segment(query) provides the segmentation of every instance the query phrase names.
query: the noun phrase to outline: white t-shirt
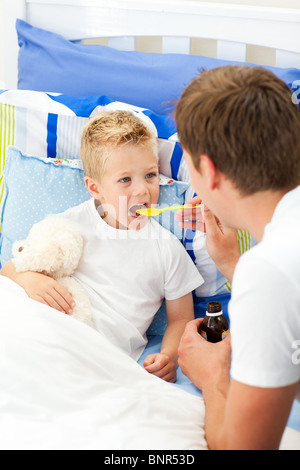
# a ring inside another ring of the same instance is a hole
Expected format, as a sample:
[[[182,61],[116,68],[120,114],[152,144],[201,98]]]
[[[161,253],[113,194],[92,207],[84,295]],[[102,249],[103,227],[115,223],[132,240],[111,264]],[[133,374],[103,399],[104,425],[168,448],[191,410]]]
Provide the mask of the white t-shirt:
[[[280,387],[299,382],[298,393],[300,399],[300,185],[283,197],[277,206],[271,221],[266,227],[262,241],[248,252],[243,255],[237,265],[232,284],[232,296],[229,306],[232,346],[232,376],[235,380],[249,385],[261,387]]]
[[[74,276],[83,286],[88,293],[91,301],[93,322],[96,329],[102,332],[115,344],[136,360],[140,357],[147,342],[145,334],[164,298],[171,300],[179,298],[192,291],[204,282],[198,270],[182,245],[177,238],[151,218],[143,229],[138,231],[116,229],[108,225],[100,216],[92,198],[86,202],[59,215],[73,221],[78,227],[83,237],[84,243],[83,255]]]

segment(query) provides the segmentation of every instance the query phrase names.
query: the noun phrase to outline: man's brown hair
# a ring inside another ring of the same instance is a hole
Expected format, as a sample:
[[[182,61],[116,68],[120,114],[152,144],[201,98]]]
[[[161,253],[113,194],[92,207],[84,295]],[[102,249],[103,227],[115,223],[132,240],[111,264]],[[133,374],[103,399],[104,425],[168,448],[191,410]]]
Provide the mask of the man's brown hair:
[[[300,184],[300,114],[296,105],[292,103],[292,93],[288,86],[271,72],[261,67],[233,66],[226,66],[203,72],[190,83],[183,93],[177,105],[175,116],[179,138],[182,146],[190,155],[198,171],[201,155],[206,153],[216,166],[235,186],[243,195],[252,194],[258,191],[290,189]]]

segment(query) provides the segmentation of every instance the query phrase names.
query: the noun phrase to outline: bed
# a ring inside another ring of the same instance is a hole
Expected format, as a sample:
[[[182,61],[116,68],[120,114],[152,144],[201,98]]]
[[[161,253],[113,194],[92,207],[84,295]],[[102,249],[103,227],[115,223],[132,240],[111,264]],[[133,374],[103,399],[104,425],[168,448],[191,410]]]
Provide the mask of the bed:
[[[176,136],[176,128],[170,114],[173,104],[185,86],[200,70],[230,63],[255,63],[269,67],[290,85],[296,105],[300,103],[300,9],[278,8],[179,0],[143,1],[125,0],[3,0],[2,55],[3,84],[0,96],[0,151],[1,264],[10,260],[12,241],[24,238],[32,225],[50,212],[59,212],[86,199],[82,181],[79,152],[80,132],[87,119],[101,107],[130,109],[140,114],[156,131],[159,145],[161,174],[172,180],[171,186],[161,186],[161,204],[184,203],[194,195]],[[0,319],[0,448],[5,449],[22,449],[183,450],[187,451],[207,449],[203,427],[205,411],[201,393],[178,369],[177,383],[169,384],[146,373],[141,365],[147,354],[159,351],[166,320],[163,304],[148,331],[148,346],[137,363],[120,353],[108,340],[89,328],[27,298],[22,289],[7,279],[0,279],[1,303],[5,307]],[[204,285],[194,293],[195,316],[203,316],[207,302],[212,298],[221,300],[226,316],[231,287],[217,270],[206,252],[204,234],[179,230],[173,219],[158,219],[180,239],[205,279]],[[295,401],[280,449],[300,449],[300,406]],[[248,233],[239,232],[240,251],[248,250],[256,243]]]

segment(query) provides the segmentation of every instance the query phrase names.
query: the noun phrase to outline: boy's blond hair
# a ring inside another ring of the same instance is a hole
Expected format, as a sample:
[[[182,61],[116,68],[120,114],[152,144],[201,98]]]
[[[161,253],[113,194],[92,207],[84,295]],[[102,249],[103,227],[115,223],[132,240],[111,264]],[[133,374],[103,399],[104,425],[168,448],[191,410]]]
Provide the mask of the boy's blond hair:
[[[99,181],[103,175],[105,168],[106,161],[114,150],[123,145],[130,144],[148,146],[153,152],[154,156],[158,159],[157,141],[156,137],[149,127],[138,117],[131,111],[102,111],[89,120],[83,129],[81,140],[81,148],[80,153],[85,175]]]

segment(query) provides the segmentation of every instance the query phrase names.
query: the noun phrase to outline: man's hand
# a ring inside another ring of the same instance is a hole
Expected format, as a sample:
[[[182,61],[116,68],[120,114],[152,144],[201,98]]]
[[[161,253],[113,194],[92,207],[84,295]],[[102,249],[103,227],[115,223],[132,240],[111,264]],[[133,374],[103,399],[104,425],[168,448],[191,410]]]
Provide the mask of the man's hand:
[[[177,375],[176,374],[176,366],[174,362],[167,354],[161,353],[152,354],[148,355],[146,359],[144,360],[143,365],[146,371],[168,382],[172,382],[172,383],[176,382]]]
[[[224,227],[218,218],[203,204],[202,206],[196,209],[182,209],[177,211],[175,215],[175,219],[178,220],[179,225],[187,229],[197,230],[206,233],[206,246],[208,253],[219,269],[229,282],[231,283],[235,267],[240,257],[240,253],[238,245],[238,241],[236,229]],[[202,203],[198,195],[186,203],[188,205],[196,205]]]
[[[215,215],[206,207],[204,207],[204,217],[206,237],[206,246],[208,253],[227,280],[231,282],[236,265],[240,257],[240,253],[238,245],[237,230],[232,228],[224,227]]]
[[[178,363],[182,371],[199,389],[203,390],[208,382],[215,381],[224,377],[224,381],[229,385],[230,353],[231,353],[230,334],[222,342],[216,343],[210,343],[200,336],[198,331],[203,319],[197,319],[188,323],[182,336],[178,351],[179,357]]]
[[[189,208],[181,209],[177,210],[175,214],[175,218],[178,222],[180,226],[186,229],[196,230],[198,231],[205,232],[204,219],[204,204],[200,207],[196,208]],[[190,205],[193,206],[201,204],[201,197],[197,196],[187,202],[186,205]]]

